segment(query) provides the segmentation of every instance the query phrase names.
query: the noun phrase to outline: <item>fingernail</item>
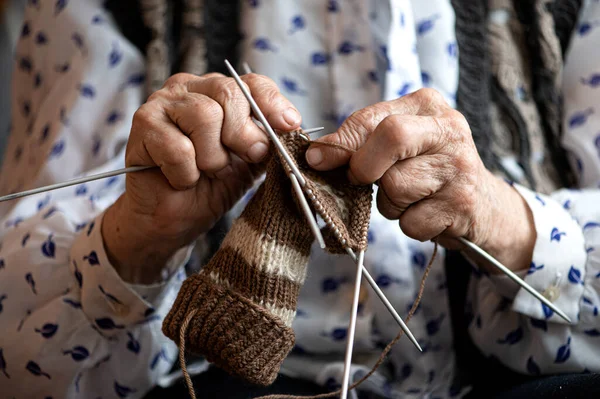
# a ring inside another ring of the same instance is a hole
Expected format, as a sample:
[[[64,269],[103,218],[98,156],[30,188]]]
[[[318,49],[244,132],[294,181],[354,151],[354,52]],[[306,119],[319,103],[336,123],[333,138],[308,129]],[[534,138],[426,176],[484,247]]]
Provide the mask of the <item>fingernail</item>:
[[[249,149],[247,154],[251,161],[256,162],[260,162],[266,155],[268,151],[268,147],[265,143],[261,142],[258,142],[253,145]]]
[[[230,165],[226,166],[226,167],[215,173],[216,178],[222,180],[228,177],[232,174],[233,170],[232,166]]]
[[[300,117],[299,112],[292,108],[288,108],[283,114],[283,117],[286,123],[291,126],[295,126],[299,124],[300,122]]]
[[[306,156],[307,162],[312,166],[317,166],[321,163],[323,159],[323,155],[321,149],[317,148],[312,148],[307,151]]]

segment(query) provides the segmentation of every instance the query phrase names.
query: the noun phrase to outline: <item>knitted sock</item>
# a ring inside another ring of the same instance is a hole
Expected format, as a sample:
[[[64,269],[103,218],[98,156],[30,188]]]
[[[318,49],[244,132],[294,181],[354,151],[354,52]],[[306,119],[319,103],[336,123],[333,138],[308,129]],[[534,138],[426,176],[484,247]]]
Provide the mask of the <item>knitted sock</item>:
[[[273,154],[268,162],[266,179],[226,236],[221,247],[207,265],[197,274],[186,279],[171,310],[163,322],[163,334],[179,343],[181,326],[189,315],[190,319],[185,336],[186,348],[205,357],[217,366],[250,382],[261,385],[269,385],[276,379],[282,362],[294,346],[295,336],[291,326],[294,318],[300,288],[304,281],[313,237],[304,215],[299,208],[288,177],[279,156]],[[355,187],[347,182],[344,170],[320,175],[310,170],[304,162],[304,154],[309,144],[298,131],[281,135],[281,141],[296,161],[307,181],[307,193],[314,207],[328,224],[323,232],[329,252],[342,253],[347,245],[355,250],[366,249],[366,239],[370,215],[371,187]]]

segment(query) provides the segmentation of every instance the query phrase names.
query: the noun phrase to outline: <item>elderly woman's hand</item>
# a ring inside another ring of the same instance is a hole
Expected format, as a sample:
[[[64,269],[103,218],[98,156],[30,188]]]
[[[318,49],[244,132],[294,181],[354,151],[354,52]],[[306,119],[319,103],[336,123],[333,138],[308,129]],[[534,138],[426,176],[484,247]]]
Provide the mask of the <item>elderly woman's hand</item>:
[[[186,74],[178,74],[169,79],[161,90],[153,94],[134,116],[126,154],[126,166],[158,166],[159,168],[128,174],[126,182],[126,192],[107,211],[102,222],[102,232],[107,252],[116,269],[126,281],[141,283],[151,283],[157,279],[167,260],[179,249],[191,243],[201,234],[209,230],[220,217],[231,208],[252,185],[261,170],[259,164],[267,154],[269,145],[268,137],[252,120],[248,102],[234,80],[219,74],[210,74],[202,77]],[[281,94],[273,81],[260,75],[250,74],[242,77],[273,128],[283,130],[292,130],[300,127],[301,119],[299,113]]]
[[[318,141],[342,144],[357,151],[353,153],[313,143],[306,156],[308,163],[317,170],[327,170],[349,164],[349,179],[356,184],[378,183],[377,205],[382,215],[390,219],[399,219],[400,226],[406,235],[421,241],[437,238],[442,245],[452,248],[460,248],[455,237],[464,237],[481,246],[514,270],[529,267],[536,236],[531,213],[526,203],[514,188],[489,172],[484,166],[476,150],[468,124],[462,114],[449,107],[440,94],[433,89],[423,89],[393,101],[379,103],[361,110],[350,116],[336,132],[324,137]]]

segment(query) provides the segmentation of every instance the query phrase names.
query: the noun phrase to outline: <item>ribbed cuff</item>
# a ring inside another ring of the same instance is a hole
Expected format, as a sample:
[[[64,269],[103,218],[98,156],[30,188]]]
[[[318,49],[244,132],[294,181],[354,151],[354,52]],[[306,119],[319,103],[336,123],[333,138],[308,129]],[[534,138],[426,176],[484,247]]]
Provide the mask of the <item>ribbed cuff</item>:
[[[295,344],[295,336],[293,330],[285,325],[281,320],[244,297],[233,291],[218,285],[205,275],[197,274],[186,279],[171,310],[164,320],[163,333],[174,341],[179,342],[181,326],[190,312],[196,311],[187,328],[186,337],[186,350],[205,356],[209,362],[213,363],[227,372],[238,376],[249,382],[260,385],[269,385],[276,379],[283,361]]]

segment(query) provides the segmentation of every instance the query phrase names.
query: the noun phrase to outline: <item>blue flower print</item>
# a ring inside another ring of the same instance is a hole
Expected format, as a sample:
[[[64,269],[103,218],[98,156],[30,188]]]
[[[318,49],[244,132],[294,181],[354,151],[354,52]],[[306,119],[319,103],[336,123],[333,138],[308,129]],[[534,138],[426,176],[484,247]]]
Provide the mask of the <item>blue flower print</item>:
[[[105,317],[107,318],[100,318],[95,320],[96,325],[101,329],[104,330],[123,329],[124,327],[123,325],[119,325],[114,322],[111,318]]]
[[[56,158],[60,156],[63,152],[65,148],[65,141],[63,140],[58,140],[52,147],[49,156],[49,158]]]
[[[561,232],[557,229],[559,228],[554,227],[551,232],[550,242],[551,241],[555,241],[560,242],[562,236],[566,236],[566,234],[565,232]]]
[[[292,26],[288,32],[288,34],[292,34],[296,32],[305,28],[306,24],[304,17],[301,15],[297,15],[293,17],[291,22]]]
[[[109,67],[112,68],[116,66],[121,62],[123,55],[122,51],[120,50],[118,42],[114,42],[111,51],[109,54]]]
[[[349,41],[345,41],[340,44],[340,45],[338,49],[338,52],[343,55],[349,55],[355,52],[361,52],[365,50],[364,47]]]
[[[397,284],[399,285],[403,284],[403,281],[399,278],[394,278],[391,276],[387,274],[381,274],[376,278],[376,282],[379,287],[383,289],[387,288],[393,284]]]
[[[594,112],[593,108],[589,108],[583,111],[575,112],[569,119],[569,120],[568,124],[570,129],[573,129],[579,127],[583,125],[587,122],[587,120]]]
[[[26,366],[26,369],[32,374],[36,376],[43,376],[51,380],[51,376],[43,371],[38,364],[32,361],[29,361]]]
[[[428,321],[426,325],[427,334],[430,336],[434,335],[439,331],[441,323],[442,323],[445,318],[445,314],[443,312],[438,318]]]
[[[558,348],[555,360],[554,362],[557,363],[563,363],[567,361],[570,357],[571,353],[570,346],[571,341],[571,337],[570,336],[567,340],[566,344],[563,345]]]
[[[68,1],[69,0],[56,0],[55,7],[55,15],[57,15],[62,11],[64,10],[67,5]]]
[[[47,44],[48,40],[48,39],[45,33],[41,31],[39,32],[38,32],[35,38],[35,43],[38,45],[43,45]]]
[[[150,365],[150,369],[153,370],[155,369],[161,359],[162,359],[168,362],[169,360],[165,351],[163,347],[153,358]]]
[[[62,351],[63,355],[70,355],[73,360],[77,362],[82,361],[89,357],[89,352],[85,347],[81,346],[76,346],[69,350],[64,350]]]
[[[315,66],[319,65],[323,65],[327,64],[330,60],[330,58],[328,54],[324,52],[313,52],[311,56],[311,64]]]
[[[3,350],[4,349],[0,348],[0,371],[6,378],[10,379],[10,376],[6,370],[7,366],[5,359],[3,355]]]
[[[145,74],[143,73],[134,73],[128,77],[127,81],[122,84],[120,88],[120,90],[124,90],[128,87],[137,87],[144,83],[145,81]]]
[[[136,391],[135,389],[122,385],[120,385],[116,380],[114,383],[114,388],[115,392],[119,398],[124,398],[128,397],[131,393],[135,393]]]
[[[542,270],[544,267],[544,265],[537,265],[533,262],[531,262],[529,270],[527,271],[527,275],[533,274],[534,273],[539,270]]]
[[[504,344],[513,345],[517,343],[522,340],[523,336],[523,329],[522,327],[518,327],[518,328],[506,334],[505,338],[496,340],[498,344]]]
[[[287,92],[294,94],[302,95],[306,95],[308,93],[300,87],[297,81],[287,77],[283,77],[281,81],[282,81],[282,85]]]
[[[129,332],[127,332],[127,337],[128,335],[129,339],[127,343],[127,349],[132,352],[136,354],[140,353],[140,345],[139,341],[135,339],[133,335]]]
[[[75,309],[81,309],[81,303],[77,301],[70,298],[65,298],[64,297],[63,302],[67,304]]]
[[[25,72],[29,73],[32,71],[33,67],[31,59],[28,57],[24,56],[20,58],[19,65],[19,69]]]
[[[26,38],[31,32],[30,25],[29,27],[29,22],[25,22],[22,27],[21,34],[21,38]]]
[[[90,84],[82,84],[79,89],[82,96],[83,97],[87,98],[92,99],[95,97],[96,93],[95,87]]]
[[[584,223],[583,230],[585,231],[589,229],[596,228],[600,227],[600,223],[594,222],[589,222],[585,224]]]
[[[578,35],[583,36],[587,35],[594,28],[598,26],[598,22],[583,22],[577,27],[577,31]]]
[[[543,303],[541,303],[542,309],[546,319],[549,319],[553,314],[554,313],[552,309],[545,304]]]
[[[423,35],[428,32],[432,30],[434,27],[436,20],[440,18],[440,15],[436,14],[429,18],[424,20],[417,23],[417,35]]]
[[[337,12],[339,9],[339,5],[337,0],[329,0],[327,6],[327,11],[330,12]]]
[[[35,295],[37,295],[36,288],[36,284],[33,278],[32,273],[28,273],[25,275],[25,279],[27,283],[30,287],[32,291]]]
[[[268,38],[260,37],[254,40],[253,47],[256,49],[262,51],[266,51],[277,52],[277,48],[273,45],[272,44]]]
[[[7,298],[6,294],[2,294],[1,296],[0,294],[0,312],[1,314],[3,310],[3,306],[2,302]]]
[[[547,322],[543,320],[539,320],[534,318],[530,318],[530,322],[532,327],[540,329],[544,331],[547,331],[548,327],[547,326]]]
[[[24,248],[30,238],[31,237],[30,233],[26,233],[23,237],[21,241],[22,248],[23,246]]]
[[[341,341],[347,338],[347,328],[335,328],[331,333],[331,338],[336,341]]]
[[[34,330],[35,332],[40,334],[44,338],[48,339],[54,336],[57,331],[59,326],[57,324],[51,323],[45,323],[40,329],[36,328]]]
[[[589,336],[592,337],[600,337],[600,330],[596,329],[592,329],[588,330],[585,330],[584,333]]]
[[[568,274],[568,279],[571,283],[576,284],[583,284],[583,281],[581,275],[581,271],[573,266],[571,266],[571,267]]]
[[[118,111],[114,110],[107,116],[106,123],[110,125],[117,123],[120,119],[121,120],[123,115]]]
[[[44,256],[50,258],[54,258],[55,256],[55,251],[56,247],[54,242],[52,239],[52,234],[50,234],[45,242],[42,244],[41,251]]]
[[[74,269],[74,275],[79,286],[81,289],[83,280],[82,274],[79,270],[77,265],[75,261],[73,261]]]
[[[405,83],[404,83],[402,87],[397,91],[397,95],[400,97],[404,96],[410,93],[411,88],[413,83],[407,82]]]
[[[98,257],[96,251],[91,251],[88,255],[83,258],[85,261],[86,259],[90,266],[94,266],[99,265],[99,262]]]
[[[102,285],[98,285],[98,287],[101,292],[106,298],[109,301],[118,304],[122,305],[123,303],[117,298],[113,295],[105,291]]]
[[[259,6],[260,5],[260,1],[258,0],[248,0],[248,3],[250,7],[255,8]]]
[[[534,360],[533,357],[529,357],[527,362],[527,366],[526,367],[529,374],[537,376],[541,374],[540,368]]]
[[[596,88],[600,86],[600,73],[595,73],[586,78],[584,77],[580,78],[580,82],[584,85],[586,85],[592,88]]]

